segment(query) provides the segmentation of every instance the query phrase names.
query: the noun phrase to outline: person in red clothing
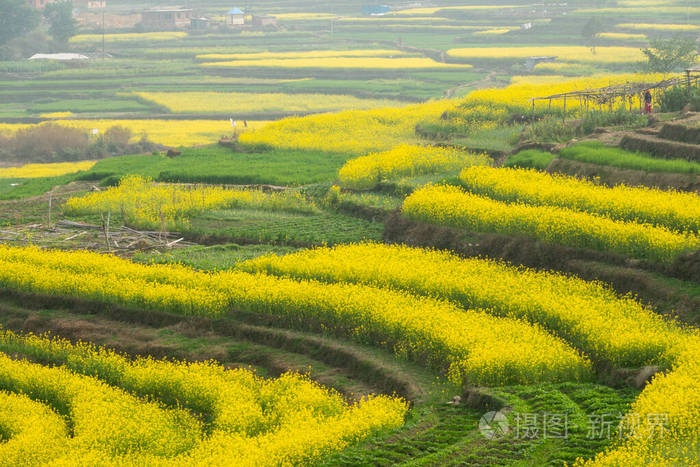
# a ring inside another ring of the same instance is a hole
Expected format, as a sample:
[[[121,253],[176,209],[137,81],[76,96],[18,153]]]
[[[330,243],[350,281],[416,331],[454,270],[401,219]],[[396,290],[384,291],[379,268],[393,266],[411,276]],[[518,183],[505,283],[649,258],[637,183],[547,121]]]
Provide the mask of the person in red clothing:
[[[645,103],[644,112],[647,114],[651,114],[653,110],[652,105],[652,95],[650,91],[651,90],[646,90],[644,94],[644,105]]]

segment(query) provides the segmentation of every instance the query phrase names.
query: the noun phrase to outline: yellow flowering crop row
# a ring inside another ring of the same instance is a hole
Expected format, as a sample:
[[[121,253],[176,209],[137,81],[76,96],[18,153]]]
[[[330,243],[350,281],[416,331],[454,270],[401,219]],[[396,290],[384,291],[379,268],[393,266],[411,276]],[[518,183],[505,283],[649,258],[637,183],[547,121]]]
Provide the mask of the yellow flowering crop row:
[[[452,148],[433,147],[402,144],[388,151],[366,155],[349,161],[339,170],[339,181],[342,186],[355,189],[370,189],[375,187],[381,180],[409,176],[453,171],[457,171],[466,166],[473,165],[489,164],[492,160],[485,154],[476,154]]]
[[[70,214],[121,213],[126,221],[135,225],[157,228],[163,226],[170,228],[187,224],[187,218],[192,215],[210,210],[237,207],[242,207],[300,212],[313,212],[317,209],[298,193],[263,193],[262,191],[227,189],[217,186],[190,186],[167,184],[158,184],[149,179],[144,179],[136,175],[123,177],[118,187],[112,187],[105,191],[90,193],[83,196],[68,199],[65,205],[66,212]]]
[[[399,23],[406,25],[417,25],[414,23],[432,23],[444,21],[448,21],[448,18],[431,16],[394,17],[390,16],[370,16],[368,17],[342,17],[337,19],[341,23],[382,23],[392,25]]]
[[[633,404],[631,410],[623,420],[624,434],[628,437],[612,449],[598,455],[594,460],[586,462],[581,460],[575,465],[590,467],[611,467],[627,465],[651,465],[663,467],[700,465],[700,426],[698,422],[700,417],[700,344],[696,341],[689,345],[673,370],[665,374],[657,374]]]
[[[617,74],[564,80],[560,77],[553,81],[542,84],[523,82],[500,89],[486,89],[474,91],[463,99],[440,100],[398,108],[375,109],[364,111],[347,111],[331,114],[286,118],[240,136],[240,142],[251,144],[265,144],[273,147],[335,151],[361,155],[371,152],[386,151],[400,144],[421,144],[420,140],[415,133],[415,128],[418,123],[428,120],[437,122],[446,111],[451,120],[463,120],[466,125],[488,128],[506,120],[515,109],[521,112],[529,111],[532,107],[530,100],[533,96],[545,96],[578,90],[599,88],[614,84],[629,82],[656,82],[668,77],[667,75]],[[547,109],[548,102],[539,100],[536,104],[537,111]],[[567,108],[570,112],[578,110],[578,102],[568,102]],[[556,100],[552,102],[552,109],[562,109],[562,100]]]
[[[252,144],[264,144],[276,147],[317,150],[334,151],[363,155],[372,151],[385,151],[401,143],[414,144],[421,142],[415,133],[416,124],[428,118],[438,119],[442,113],[454,106],[455,101],[441,100],[398,108],[375,109],[364,111],[344,111],[339,113],[286,118],[272,123],[261,129],[243,134],[238,138],[240,142]]]
[[[97,161],[81,161],[79,162],[69,162],[38,164],[28,164],[18,167],[0,168],[0,178],[27,178],[50,177],[82,171],[90,169]]]
[[[530,169],[493,168],[489,167],[467,167],[461,173],[459,178],[464,187],[471,192],[497,200],[535,205],[557,206],[604,216],[612,219],[652,224],[680,232],[688,231],[697,233],[700,228],[700,196],[694,193],[673,192],[641,187],[629,187],[622,185],[611,188],[595,184],[589,181],[563,175],[551,175],[547,173]]]
[[[187,32],[167,31],[163,31],[161,32],[129,33],[104,34],[105,42],[143,41],[164,41],[187,37]],[[101,42],[103,38],[103,34],[81,34],[72,37],[69,41],[74,43],[91,42]]]
[[[700,249],[700,238],[695,235],[675,233],[665,228],[613,220],[595,215],[552,206],[531,206],[518,203],[509,204],[465,192],[457,187],[432,185],[413,192],[404,202],[402,209],[406,216],[417,221],[450,226],[474,231],[527,236],[544,242],[574,247],[613,252],[642,259],[671,262],[680,254]]]
[[[661,6],[670,6],[678,2],[676,0],[620,0],[616,3],[620,6],[629,7],[638,7]]]
[[[501,47],[461,48],[451,49],[447,52],[450,57],[469,59],[523,59],[533,56],[556,56],[559,60],[572,62],[595,63],[631,63],[641,61],[644,57],[639,48],[629,47],[596,47],[594,54],[590,47],[580,46],[529,46],[525,47]]]
[[[238,465],[277,465],[316,461],[380,429],[395,428],[401,425],[407,408],[403,400],[386,397],[370,397],[353,406],[345,403],[340,395],[298,375],[286,374],[276,379],[261,379],[248,370],[228,370],[214,363],[182,363],[141,358],[132,360],[110,351],[86,345],[3,332],[0,336],[0,383],[4,390],[21,393],[44,402],[66,417],[75,435],[69,438],[64,420],[43,406],[22,396],[0,392],[1,426],[13,426],[18,435],[0,447],[4,465],[22,465],[53,462],[59,465],[82,463],[93,465],[220,465],[225,454],[228,462]],[[11,361],[6,355],[10,352],[61,367],[49,368],[22,361]],[[21,419],[19,410],[27,410],[28,420]],[[204,424],[182,409],[181,405],[193,412]],[[154,402],[145,402],[122,391],[127,392]],[[37,424],[28,431],[27,421]]]
[[[463,106],[468,106],[480,104],[485,105],[503,105],[528,109],[533,108],[530,101],[531,97],[544,97],[574,91],[589,89],[595,89],[628,82],[656,82],[668,78],[668,75],[660,74],[615,74],[613,75],[596,75],[587,78],[563,79],[559,77],[543,82],[531,81],[539,77],[533,77],[529,80],[521,80],[505,88],[476,90],[471,93],[459,103]],[[561,109],[564,102],[560,99],[552,102],[552,109]],[[548,101],[537,101],[536,109],[547,109]],[[568,101],[567,109],[577,109],[580,103]]]
[[[386,99],[367,99],[346,95],[308,94],[217,92],[135,92],[140,97],[163,106],[176,113],[192,113],[203,112],[216,113],[225,112],[229,113],[244,112],[258,113],[269,112],[283,113],[300,112],[321,112],[356,109],[365,109],[394,106],[399,107],[406,104],[399,101]]]
[[[600,284],[558,274],[517,268],[487,259],[463,259],[449,253],[394,245],[358,244],[308,250],[280,257],[274,256],[261,257],[243,263],[239,268],[249,271],[331,282],[345,282],[367,284],[408,291],[420,295],[449,300],[467,309],[474,307],[486,309],[495,314],[516,318],[539,324],[565,339],[597,360],[611,363],[617,366],[635,367],[654,363],[667,367],[676,359],[679,348],[687,341],[687,333],[630,298],[620,298]]]
[[[519,8],[527,8],[527,5],[470,5],[468,6],[454,6],[432,7],[423,7],[403,9],[390,12],[389,15],[432,15],[440,11],[467,11],[490,10],[495,10]]]
[[[644,13],[649,15],[658,14],[692,15],[700,14],[700,7],[680,6],[659,6],[657,7],[644,7]],[[638,11],[638,7],[632,7],[628,8],[620,7],[609,7],[607,8],[586,8],[574,10],[573,14],[587,15],[594,14],[623,15],[627,13]]]
[[[224,61],[200,63],[204,67],[238,68],[255,67],[284,68],[302,69],[307,68],[360,69],[398,69],[433,70],[437,69],[456,70],[465,70],[473,66],[466,64],[454,64],[439,62],[423,57],[404,57],[394,58],[372,57],[327,57],[329,58],[269,59]]]
[[[700,25],[690,24],[667,24],[645,23],[621,23],[616,25],[616,27],[628,29],[641,30],[649,30],[672,31],[694,31],[700,29]]]
[[[15,360],[6,354],[0,352],[0,387],[5,391],[24,394],[32,399],[44,402],[55,411],[69,420],[73,435],[71,439],[49,438],[47,442],[53,441],[57,443],[47,454],[59,458],[68,450],[99,450],[106,456],[118,456],[141,452],[149,453],[155,456],[172,456],[194,447],[201,436],[201,423],[182,409],[169,409],[161,407],[156,403],[144,401],[90,377],[75,374],[59,367],[51,368],[21,360]]]
[[[40,117],[44,118],[53,119],[66,118],[71,117],[75,114],[69,111],[65,111],[63,112],[54,112],[42,113],[41,112]]]
[[[327,50],[305,51],[283,52],[236,53],[218,54],[203,54],[195,56],[199,60],[208,60],[212,61],[221,60],[246,60],[269,59],[289,59],[312,58],[351,57],[371,57],[404,56],[409,54],[400,50],[388,49],[355,49],[353,50]]]
[[[477,31],[472,34],[476,35],[498,35],[505,34],[512,31],[517,30],[520,28],[509,27],[505,27],[507,28],[498,28],[488,29],[480,31]]]
[[[32,400],[26,395],[9,393],[0,389],[0,426],[2,426],[4,442],[0,446],[0,458],[5,466],[40,465],[55,454],[55,448],[63,446],[68,433],[66,425],[62,417],[48,407]]]
[[[274,17],[279,20],[316,20],[337,18],[337,15],[329,13],[322,13],[304,12],[302,13],[275,13]]]
[[[65,252],[0,246],[0,285],[13,289],[115,303],[133,307],[207,316],[220,316],[239,311],[272,316],[295,327],[307,327],[316,322],[329,332],[336,332],[361,342],[390,348],[400,357],[415,359],[432,368],[444,372],[457,384],[498,384],[580,380],[590,377],[591,363],[562,341],[538,327],[510,318],[499,318],[477,309],[465,311],[448,302],[414,296],[407,293],[351,284],[324,284],[312,281],[300,281],[238,271],[228,271],[209,274],[177,266],[143,266],[113,257],[87,252]]]
[[[645,34],[635,33],[626,33],[610,32],[601,33],[597,34],[597,37],[605,39],[619,39],[624,40],[629,39],[640,40],[644,40],[648,38]]]
[[[151,141],[168,146],[191,146],[215,143],[223,136],[230,136],[233,130],[229,120],[164,120],[160,119],[134,120],[129,119],[89,120],[85,119],[75,120],[66,120],[62,119],[57,122],[64,126],[83,129],[88,133],[93,129],[98,129],[100,135],[109,128],[115,126],[120,126],[128,128],[132,131],[134,142],[145,135]],[[30,127],[32,124],[14,124],[0,123],[0,131],[7,131],[11,132]],[[237,131],[259,128],[266,125],[268,121],[247,121],[247,128],[238,125]]]

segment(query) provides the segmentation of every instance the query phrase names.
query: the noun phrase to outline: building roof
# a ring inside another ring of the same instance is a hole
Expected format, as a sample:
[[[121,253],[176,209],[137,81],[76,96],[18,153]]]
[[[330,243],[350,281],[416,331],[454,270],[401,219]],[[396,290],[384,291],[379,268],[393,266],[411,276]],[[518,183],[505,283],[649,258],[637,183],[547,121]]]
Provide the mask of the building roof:
[[[244,12],[238,8],[234,7],[225,14],[230,15],[244,15]]]
[[[62,53],[44,54],[38,53],[30,57],[29,60],[35,60],[39,59],[54,60],[64,61],[71,60],[86,60],[90,57],[75,53]]]

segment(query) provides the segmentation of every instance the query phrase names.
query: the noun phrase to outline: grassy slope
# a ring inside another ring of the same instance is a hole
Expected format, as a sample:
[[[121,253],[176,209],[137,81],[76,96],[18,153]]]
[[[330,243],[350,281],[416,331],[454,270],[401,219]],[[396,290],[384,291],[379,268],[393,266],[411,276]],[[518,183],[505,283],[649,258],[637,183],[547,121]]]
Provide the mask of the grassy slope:
[[[84,177],[102,178],[107,176],[120,177],[127,174],[137,174],[150,177],[159,181],[204,183],[298,185],[331,181],[335,178],[337,171],[348,158],[346,155],[334,153],[308,152],[291,150],[273,150],[255,153],[243,153],[219,146],[214,145],[205,147],[184,149],[181,156],[171,159],[158,155],[142,155],[117,157],[103,160],[97,163]]]
[[[597,142],[583,142],[563,149],[560,153],[560,157],[577,161],[601,165],[606,165],[619,168],[640,170],[650,172],[662,172],[677,173],[700,174],[700,163],[693,162],[682,159],[660,159],[641,153],[637,153],[614,147],[609,147]]]

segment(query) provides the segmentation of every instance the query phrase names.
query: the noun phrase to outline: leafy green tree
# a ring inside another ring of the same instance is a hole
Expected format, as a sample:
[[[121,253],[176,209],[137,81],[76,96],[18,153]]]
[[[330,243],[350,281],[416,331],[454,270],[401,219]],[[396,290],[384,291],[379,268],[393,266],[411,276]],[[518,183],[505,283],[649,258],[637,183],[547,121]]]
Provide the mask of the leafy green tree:
[[[647,58],[646,67],[647,71],[665,73],[682,70],[691,66],[695,63],[698,55],[698,47],[696,39],[692,38],[678,37],[667,39],[658,38],[650,40],[650,47],[641,50]]]
[[[0,0],[0,46],[11,40],[22,36],[38,26],[40,19],[39,14],[32,8],[28,6],[26,0]]]
[[[597,52],[595,49],[598,42],[598,34],[605,30],[605,24],[600,18],[596,16],[592,16],[586,23],[583,28],[581,33],[586,45],[590,48],[593,53]]]
[[[44,16],[49,25],[49,34],[57,41],[62,42],[66,42],[73,36],[77,34],[78,30],[77,23],[72,15],[73,5],[71,1],[61,1],[47,4],[44,10]]]

